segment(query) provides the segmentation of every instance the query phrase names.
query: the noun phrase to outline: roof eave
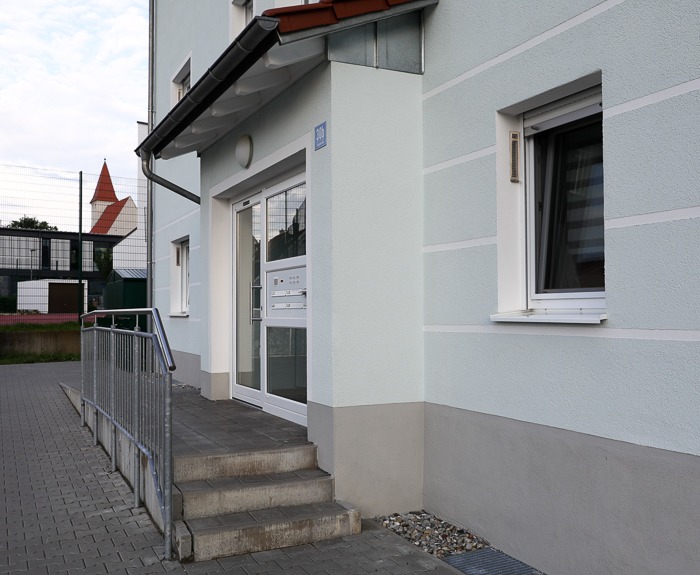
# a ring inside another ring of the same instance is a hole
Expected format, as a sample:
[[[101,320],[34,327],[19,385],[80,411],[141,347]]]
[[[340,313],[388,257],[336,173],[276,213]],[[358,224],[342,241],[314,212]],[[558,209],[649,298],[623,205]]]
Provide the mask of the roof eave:
[[[276,18],[260,16],[254,18],[185,95],[134,151],[144,160],[153,155],[157,157],[161,150],[166,146],[204,111],[274,45],[278,42],[277,26],[279,22]]]
[[[376,0],[376,5],[381,8],[331,19],[328,24],[318,23],[318,19],[304,17],[304,13],[331,9],[335,9],[332,2],[323,0],[317,4],[295,6],[268,10],[261,16],[256,16],[212,65],[135,150],[144,162],[148,162],[151,156],[158,158],[164,151],[164,157],[172,157],[193,151],[199,153],[217,141],[220,135],[200,143],[196,141],[178,146],[176,138],[181,134],[242,77],[277,44],[283,46],[304,41],[314,42],[313,38],[319,38],[374,22],[391,18],[438,4],[439,0]],[[172,143],[183,150],[178,154],[171,154]],[[287,18],[283,24],[276,14]],[[301,17],[295,21],[288,18],[293,15]],[[300,73],[307,73],[312,68],[308,67]]]

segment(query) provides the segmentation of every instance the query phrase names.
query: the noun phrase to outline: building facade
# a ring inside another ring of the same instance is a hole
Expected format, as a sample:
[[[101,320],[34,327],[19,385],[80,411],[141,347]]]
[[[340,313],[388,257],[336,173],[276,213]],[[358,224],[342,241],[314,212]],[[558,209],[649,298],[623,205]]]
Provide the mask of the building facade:
[[[690,573],[698,570],[699,437],[700,297],[695,287],[700,256],[700,190],[694,153],[700,109],[700,7],[691,1],[490,2],[447,0],[340,0],[300,6],[269,2],[157,2],[153,3],[153,128],[137,151],[159,176],[199,196],[199,204],[157,186],[154,199],[154,304],[161,310],[178,365],[177,378],[196,385],[208,399],[238,398],[308,427],[309,438],[319,445],[319,465],[335,475],[337,496],[358,506],[366,516],[422,507],[476,531],[504,551],[548,573]]]

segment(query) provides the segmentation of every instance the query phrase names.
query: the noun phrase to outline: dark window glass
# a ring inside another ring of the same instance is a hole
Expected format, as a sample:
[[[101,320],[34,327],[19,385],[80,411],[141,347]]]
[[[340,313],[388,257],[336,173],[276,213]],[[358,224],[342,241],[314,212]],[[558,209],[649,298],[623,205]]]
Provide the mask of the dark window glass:
[[[47,270],[51,268],[51,240],[47,238],[42,238],[41,259],[41,265],[42,269]]]
[[[305,404],[307,400],[307,369],[306,328],[297,328],[269,327],[267,331],[267,387],[268,393]]]
[[[306,234],[306,198],[305,183],[269,198],[267,202],[267,261],[272,261],[306,255],[306,250],[305,238]]]
[[[536,285],[536,293],[550,293],[600,291],[604,290],[604,243],[602,120],[599,114],[584,120],[545,132],[534,136],[535,151]]]
[[[78,244],[78,240],[70,240],[70,262],[69,266],[72,271],[78,270],[78,261],[79,263],[78,250],[79,246]]]

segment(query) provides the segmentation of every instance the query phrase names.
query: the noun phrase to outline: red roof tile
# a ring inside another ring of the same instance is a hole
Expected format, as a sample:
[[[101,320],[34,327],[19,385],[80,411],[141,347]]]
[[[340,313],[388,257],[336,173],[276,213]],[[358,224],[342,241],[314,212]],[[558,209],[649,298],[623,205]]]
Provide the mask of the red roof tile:
[[[270,9],[263,12],[263,16],[275,17],[279,19],[278,32],[283,33],[289,33],[316,27],[336,24],[343,19],[386,10],[393,6],[408,3],[415,0],[321,0],[317,3]]]
[[[90,231],[90,233],[99,234],[108,234],[125,205],[129,199],[129,197],[115,202],[106,207],[106,208],[98,220]]]
[[[98,201],[111,202],[117,202],[117,197],[112,183],[110,174],[105,160],[103,165],[91,203]]]

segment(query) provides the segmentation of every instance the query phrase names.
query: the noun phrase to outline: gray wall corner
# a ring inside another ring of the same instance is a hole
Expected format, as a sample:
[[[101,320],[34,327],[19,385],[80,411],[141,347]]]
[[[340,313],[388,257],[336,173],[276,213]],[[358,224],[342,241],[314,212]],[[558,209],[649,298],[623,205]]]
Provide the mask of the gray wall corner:
[[[200,376],[200,381],[201,395],[207,399],[214,401],[221,400],[230,399],[229,380],[229,373],[210,373],[202,370]]]
[[[423,508],[424,414],[424,402],[411,402],[334,408],[332,414],[334,447],[333,470],[336,482],[336,498],[350,503],[359,508],[363,516],[368,517]]]

